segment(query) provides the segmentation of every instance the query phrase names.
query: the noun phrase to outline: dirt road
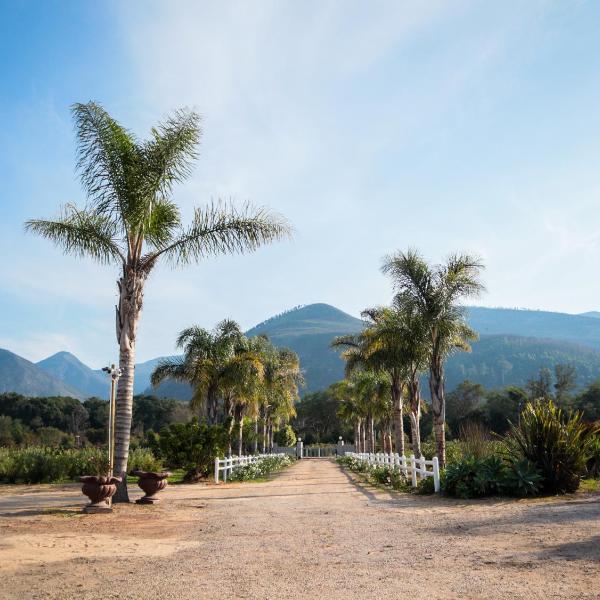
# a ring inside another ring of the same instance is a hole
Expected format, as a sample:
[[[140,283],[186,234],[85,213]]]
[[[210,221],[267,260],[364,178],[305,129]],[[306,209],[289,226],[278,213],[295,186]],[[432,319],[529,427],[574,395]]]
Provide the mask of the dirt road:
[[[0,495],[0,598],[178,598],[326,599],[436,598],[600,598],[600,499],[598,495],[536,501],[488,501],[466,502],[389,493],[360,484],[329,460],[303,460],[268,483],[174,486],[164,494],[164,503],[153,506],[120,505],[112,515],[83,515],[78,511],[81,501],[75,491],[65,493],[62,505],[54,501],[46,511],[36,507],[31,490],[24,494],[21,510],[15,496]]]

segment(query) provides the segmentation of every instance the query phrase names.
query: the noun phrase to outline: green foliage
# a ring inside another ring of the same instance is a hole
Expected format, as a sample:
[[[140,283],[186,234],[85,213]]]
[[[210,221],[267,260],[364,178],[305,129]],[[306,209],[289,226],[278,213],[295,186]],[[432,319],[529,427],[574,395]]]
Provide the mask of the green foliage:
[[[587,462],[586,466],[587,476],[591,478],[600,478],[600,435],[595,435],[590,445],[590,456]]]
[[[391,466],[381,465],[371,465],[365,461],[349,456],[337,457],[336,461],[342,466],[354,472],[366,474],[371,481],[376,484],[388,486],[397,491],[409,492],[411,489],[411,485],[404,474],[398,469]]]
[[[598,427],[588,426],[583,422],[581,413],[565,414],[551,401],[540,401],[527,404],[521,414],[520,424],[511,426],[510,434],[506,439],[508,451],[515,460],[528,459],[542,475],[542,491],[549,493],[564,493],[573,492],[578,489],[581,476],[585,474],[587,462],[593,455],[597,437],[600,431]]]
[[[256,462],[234,468],[230,476],[230,481],[244,481],[263,478],[272,473],[280,470],[293,464],[293,459],[287,455],[278,455],[276,456],[266,457]]]
[[[291,423],[293,428],[306,445],[318,443],[336,443],[340,435],[345,439],[351,438],[353,434],[351,429],[342,424],[337,414],[339,403],[331,389],[304,396],[296,405],[296,416]]]
[[[417,494],[422,495],[430,495],[435,493],[435,483],[433,477],[425,477],[418,482],[417,489]]]
[[[0,448],[0,483],[24,483],[28,484],[47,483],[76,480],[83,475],[105,475],[108,470],[108,458],[106,449],[97,448],[65,449],[32,446],[24,448]],[[158,471],[162,468],[160,463],[148,449],[140,448],[131,450],[128,467],[130,472],[137,470]]]
[[[446,442],[446,464],[448,465],[457,462],[463,458],[463,445],[457,440],[451,440]],[[428,460],[431,460],[437,453],[434,439],[430,439],[422,443],[421,448],[423,456]]]
[[[213,468],[215,456],[223,456],[227,445],[227,432],[223,426],[217,425],[208,425],[204,422],[199,422],[196,418],[187,423],[176,423],[162,429],[159,435],[154,434],[148,438],[152,448],[165,463],[169,467],[186,469],[184,480],[193,481],[209,474]]]
[[[284,425],[275,435],[275,440],[277,444],[281,447],[287,447],[294,446],[296,442],[296,435],[293,429],[290,425]]]
[[[442,489],[445,494],[461,498],[474,498],[502,494],[519,496],[532,495],[538,492],[541,478],[533,466],[525,461],[507,461],[497,456],[492,455],[484,458],[477,458],[470,456],[452,464],[447,467],[442,478]]]

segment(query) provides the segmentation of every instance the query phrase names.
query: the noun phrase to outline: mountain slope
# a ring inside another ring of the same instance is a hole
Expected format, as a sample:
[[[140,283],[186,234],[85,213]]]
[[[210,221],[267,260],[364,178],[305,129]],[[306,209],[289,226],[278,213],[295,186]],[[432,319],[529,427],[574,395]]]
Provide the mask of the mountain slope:
[[[326,387],[344,376],[344,364],[339,356],[339,352],[330,348],[330,344],[333,338],[339,335],[359,332],[363,326],[363,322],[332,306],[325,304],[312,304],[283,313],[258,325],[247,332],[249,336],[266,334],[275,345],[287,347],[295,351],[299,356],[306,383],[303,393],[315,391]]]
[[[87,397],[95,396],[104,399],[108,399],[110,392],[110,379],[101,371],[92,369],[83,363],[73,355],[71,353],[62,351],[55,354],[35,364],[55,378],[61,381],[68,386],[78,389]]]
[[[512,335],[544,339],[563,340],[600,349],[600,320],[586,316],[540,311],[497,308],[467,307],[467,318],[471,326],[481,335]]]
[[[459,352],[450,357],[446,366],[446,379],[447,389],[451,390],[462,381],[467,379],[490,388],[497,388],[509,385],[523,385],[531,378],[536,377],[542,367],[552,368],[559,363],[575,365],[579,386],[585,386],[600,377],[600,349],[558,340],[539,339],[516,336],[487,336],[483,335],[479,341],[472,344],[472,353]],[[425,386],[424,392],[429,392]]]
[[[29,396],[68,396],[83,399],[85,394],[49,374],[37,365],[7,350],[0,349],[0,393],[9,392],[14,392]]]

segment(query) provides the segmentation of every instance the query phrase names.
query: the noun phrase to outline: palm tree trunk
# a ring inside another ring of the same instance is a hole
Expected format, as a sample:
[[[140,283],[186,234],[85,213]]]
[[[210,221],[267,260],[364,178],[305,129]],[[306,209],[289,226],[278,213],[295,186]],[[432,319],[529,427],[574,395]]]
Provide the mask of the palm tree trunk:
[[[399,381],[395,380],[392,384],[392,394],[394,425],[396,452],[401,455],[404,455],[405,451],[404,442],[403,416],[402,388]]]
[[[430,366],[430,376],[429,380],[432,403],[432,409],[438,461],[441,468],[445,466],[445,407],[444,384],[444,374],[442,361],[433,357]]]
[[[416,457],[420,457],[422,455],[421,446],[420,431],[421,403],[418,375],[415,370],[412,374],[409,384],[410,406],[410,416],[411,430],[412,448],[413,452]]]
[[[357,421],[355,425],[354,439],[355,447],[355,452],[360,453],[360,421]]]
[[[257,455],[258,449],[258,437],[259,433],[258,422],[258,416],[255,417],[254,428],[254,432],[253,453]]]
[[[239,419],[238,440],[238,456],[242,456],[243,452],[243,416],[240,412]]]
[[[367,452],[366,437],[367,423],[367,419],[363,420],[361,436],[361,442],[362,452],[365,453]]]
[[[267,419],[266,414],[263,421],[262,442],[262,453],[264,454],[266,453],[267,443]]]
[[[147,273],[139,273],[128,265],[123,267],[123,274],[117,283],[119,291],[119,303],[116,309],[116,334],[119,345],[119,367],[122,372],[117,385],[116,402],[115,429],[115,459],[113,471],[118,476],[122,478],[122,482],[118,486],[112,502],[129,502],[127,487],[127,471],[132,419],[135,361],[136,336],[143,300],[143,289]]]
[[[373,453],[375,452],[375,441],[374,426],[374,422],[372,416],[368,415],[367,419],[368,439],[368,445],[369,447],[368,452]]]

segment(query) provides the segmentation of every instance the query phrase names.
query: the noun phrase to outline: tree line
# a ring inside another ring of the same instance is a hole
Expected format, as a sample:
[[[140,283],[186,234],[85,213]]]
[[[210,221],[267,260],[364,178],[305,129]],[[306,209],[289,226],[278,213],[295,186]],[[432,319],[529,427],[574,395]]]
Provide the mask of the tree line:
[[[0,394],[0,446],[26,446],[31,445],[71,447],[90,445],[102,445],[106,443],[108,422],[108,401],[97,398],[89,398],[83,402],[69,397],[28,397],[13,393]],[[151,431],[157,431],[170,424],[189,420],[191,413],[187,403],[172,399],[160,398],[149,395],[138,395],[133,398],[132,426],[133,438],[137,443],[143,443],[147,433]]]

